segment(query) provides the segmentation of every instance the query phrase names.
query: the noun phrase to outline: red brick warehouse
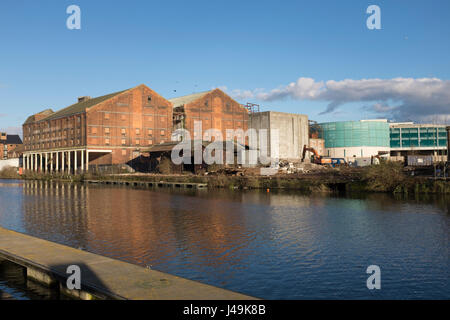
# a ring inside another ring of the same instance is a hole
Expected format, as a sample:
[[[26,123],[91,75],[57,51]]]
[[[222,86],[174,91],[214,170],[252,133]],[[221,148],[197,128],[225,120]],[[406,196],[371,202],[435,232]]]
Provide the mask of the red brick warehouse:
[[[191,139],[198,140],[204,140],[209,141],[210,137],[204,132],[209,129],[218,129],[222,134],[223,140],[228,140],[226,134],[226,129],[241,129],[245,132],[248,128],[248,121],[249,117],[247,109],[219,89],[208,91],[175,98],[168,100],[173,103],[174,111],[174,129],[178,129],[182,128],[190,131]],[[195,136],[194,125],[195,121],[202,121],[202,137]]]
[[[56,112],[49,109],[29,117],[23,125],[24,145],[24,168],[28,170],[46,172],[78,172],[88,170],[90,166],[115,165],[127,163],[140,155],[140,148],[162,143],[171,140],[173,111],[171,103],[160,95],[144,85],[140,85],[134,88],[94,98],[86,97],[79,97],[77,103]]]

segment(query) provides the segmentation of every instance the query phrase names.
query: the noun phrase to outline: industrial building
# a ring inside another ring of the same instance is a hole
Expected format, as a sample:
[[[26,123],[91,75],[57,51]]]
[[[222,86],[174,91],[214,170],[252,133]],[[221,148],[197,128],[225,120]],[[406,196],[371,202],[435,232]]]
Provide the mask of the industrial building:
[[[381,154],[388,154],[390,150],[389,123],[384,119],[371,120],[349,121],[323,123],[319,124],[320,128],[320,138],[324,139],[325,143],[325,156],[336,158],[344,158],[348,161],[357,158],[366,158]]]
[[[22,145],[22,141],[19,135],[10,135],[6,133],[2,132],[0,132],[0,160],[5,160],[9,159],[18,158],[20,154],[20,148]]]
[[[95,98],[85,97],[79,97],[77,103],[55,112],[50,109],[45,110],[29,117],[23,125],[24,144],[23,165],[26,170],[45,172],[82,172],[87,170],[92,166],[108,166],[127,163],[139,156],[141,147],[170,141],[172,129],[172,104],[160,95],[143,84],[133,88]]]
[[[301,158],[304,146],[309,144],[309,128],[308,115],[286,113],[270,111],[250,113],[249,120],[249,129],[255,129],[257,134],[258,148],[260,150],[267,150],[266,154],[273,158],[297,161]],[[268,139],[267,140],[267,146],[263,146],[259,145],[261,128],[267,130]],[[272,130],[278,130],[278,137],[274,136]],[[278,155],[275,149],[274,149],[278,144]]]
[[[170,99],[168,100],[173,104],[174,130],[179,129],[184,129],[189,131],[192,140],[200,140],[211,141],[211,133],[210,129],[216,129],[222,133],[222,140],[234,140],[233,137],[227,137],[226,133],[228,129],[233,130],[241,129],[244,133],[248,127],[248,110],[219,89],[213,90]],[[194,122],[201,122],[201,132],[194,132]],[[202,136],[197,136],[199,134]]]

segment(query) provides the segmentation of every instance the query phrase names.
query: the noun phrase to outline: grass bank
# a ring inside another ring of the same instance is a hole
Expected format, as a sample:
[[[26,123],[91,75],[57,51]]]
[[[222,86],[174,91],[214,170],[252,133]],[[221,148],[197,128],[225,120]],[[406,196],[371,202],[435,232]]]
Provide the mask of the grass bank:
[[[392,162],[384,162],[378,165],[357,169],[348,168],[334,169],[308,174],[280,174],[272,176],[235,176],[219,174],[215,175],[195,175],[133,174],[124,174],[106,175],[90,173],[80,175],[27,173],[19,177],[26,180],[34,180],[82,182],[87,180],[132,181],[154,182],[207,183],[209,188],[244,189],[280,189],[299,190],[306,193],[321,192],[377,192],[399,194],[450,194],[450,181],[438,180],[422,177],[413,177],[406,174],[401,164]],[[11,179],[19,178],[17,173],[8,170],[0,172],[0,176]]]

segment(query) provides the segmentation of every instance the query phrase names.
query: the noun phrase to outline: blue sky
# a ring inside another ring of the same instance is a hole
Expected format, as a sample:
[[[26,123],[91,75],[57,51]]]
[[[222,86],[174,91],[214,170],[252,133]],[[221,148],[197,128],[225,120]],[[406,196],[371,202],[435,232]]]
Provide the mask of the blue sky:
[[[98,96],[144,83],[167,98],[222,87],[239,101],[260,103],[263,109],[307,114],[316,121],[352,120],[380,117],[405,118],[416,112],[421,114],[417,119],[450,118],[450,106],[448,96],[450,85],[450,1],[415,1],[411,0],[383,1],[166,1],[41,0],[37,1],[1,0],[0,8],[0,129],[13,130],[21,125],[27,116],[49,107],[56,110],[71,104],[81,95]],[[67,8],[71,3],[81,7],[81,30],[66,29]],[[381,8],[381,30],[368,30],[366,8],[373,3]],[[430,81],[416,81],[423,77]]]

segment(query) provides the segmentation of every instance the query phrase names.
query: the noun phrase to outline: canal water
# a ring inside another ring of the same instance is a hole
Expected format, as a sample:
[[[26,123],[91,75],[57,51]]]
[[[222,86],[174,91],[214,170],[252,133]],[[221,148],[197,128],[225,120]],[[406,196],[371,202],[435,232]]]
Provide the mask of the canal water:
[[[0,180],[0,225],[6,228],[110,257],[265,299],[450,299],[449,227],[450,223],[450,198],[434,196],[415,198],[398,198],[384,194],[334,196],[317,194],[311,195],[285,191],[233,191],[145,189],[115,186],[99,186],[78,184]],[[16,298],[36,297],[49,298],[49,294],[36,290],[20,295],[20,285],[11,289],[12,278],[18,276],[3,271],[0,275],[0,291],[14,292]],[[369,275],[365,271],[372,264],[381,268],[381,290],[369,290],[365,284]]]

